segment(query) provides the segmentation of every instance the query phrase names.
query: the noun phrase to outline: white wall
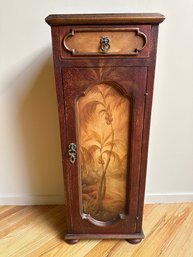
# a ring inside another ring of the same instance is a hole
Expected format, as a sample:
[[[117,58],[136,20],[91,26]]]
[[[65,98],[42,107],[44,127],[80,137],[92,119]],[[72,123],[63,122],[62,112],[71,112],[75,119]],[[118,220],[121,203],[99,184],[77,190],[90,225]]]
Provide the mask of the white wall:
[[[51,38],[49,26],[44,22],[44,18],[50,13],[82,13],[115,12],[161,12],[166,16],[166,20],[160,25],[159,41],[155,85],[155,89],[151,129],[147,184],[147,201],[184,201],[193,200],[193,67],[193,4],[193,0],[177,1],[145,0],[141,1],[125,0],[114,1],[62,0],[51,1],[47,0],[19,0],[15,1],[9,0],[0,0],[0,204],[22,204],[63,203],[63,188],[61,158],[58,121],[51,48]]]

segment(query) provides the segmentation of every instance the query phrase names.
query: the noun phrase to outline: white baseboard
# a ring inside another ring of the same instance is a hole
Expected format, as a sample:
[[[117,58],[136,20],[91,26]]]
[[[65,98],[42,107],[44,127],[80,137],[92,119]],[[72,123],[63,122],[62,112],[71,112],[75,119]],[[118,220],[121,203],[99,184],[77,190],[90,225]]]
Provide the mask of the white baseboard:
[[[64,195],[3,195],[5,196],[0,195],[0,205],[43,205],[64,204]]]
[[[189,193],[171,193],[153,194],[146,194],[145,197],[145,203],[172,203],[189,202],[193,202],[193,193],[191,192]]]
[[[64,204],[64,195],[0,195],[0,205],[41,205]],[[146,194],[145,199],[145,203],[168,203],[193,202],[193,193],[166,193],[164,194]]]

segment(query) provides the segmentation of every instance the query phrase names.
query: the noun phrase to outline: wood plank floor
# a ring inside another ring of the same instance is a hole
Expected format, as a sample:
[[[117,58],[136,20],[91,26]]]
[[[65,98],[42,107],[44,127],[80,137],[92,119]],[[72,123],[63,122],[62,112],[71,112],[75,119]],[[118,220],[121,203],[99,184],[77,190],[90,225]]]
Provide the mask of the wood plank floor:
[[[83,240],[74,245],[69,245],[64,242],[63,237],[65,229],[64,206],[0,206],[0,257],[15,257],[32,256],[36,257],[41,256],[48,257],[80,257],[84,256],[89,257],[140,257],[193,257],[193,203],[181,203],[179,204],[168,204],[146,205],[144,215],[144,230],[146,237],[139,245],[132,245],[124,240]]]

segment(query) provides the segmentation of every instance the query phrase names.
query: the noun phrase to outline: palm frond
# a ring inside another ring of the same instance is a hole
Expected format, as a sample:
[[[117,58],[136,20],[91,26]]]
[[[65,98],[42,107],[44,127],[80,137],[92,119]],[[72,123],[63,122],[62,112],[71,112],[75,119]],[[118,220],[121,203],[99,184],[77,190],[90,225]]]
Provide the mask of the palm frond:
[[[101,148],[100,147],[96,145],[93,145],[89,147],[88,150],[92,156],[97,150],[101,150]]]
[[[128,156],[128,154],[125,154],[121,159],[121,167],[120,165],[121,169],[125,170],[127,166]]]
[[[126,154],[121,158],[121,162],[127,161],[127,154]]]
[[[103,109],[99,111],[99,115],[100,113],[102,118],[105,114],[106,112],[107,114],[107,110],[105,109]]]
[[[95,94],[100,92],[100,90],[98,86],[92,86],[89,91],[89,94],[93,94],[94,93]]]
[[[112,135],[112,133],[108,134],[110,135],[106,135],[108,136],[104,139],[103,144],[105,144]]]
[[[114,139],[114,142],[117,144],[124,144],[123,140],[118,139]]]
[[[106,150],[102,153],[105,154],[106,154],[111,157],[111,155],[116,163],[117,161],[118,166],[119,165],[121,164],[121,160],[119,156],[116,152],[108,150]]]
[[[101,102],[96,100],[95,101],[91,101],[84,105],[83,109],[82,109],[83,125],[85,121],[86,124],[92,117],[96,110],[97,106],[102,105],[100,106],[104,106],[105,105]]]
[[[116,147],[118,145],[114,142],[108,142],[103,146],[106,147],[111,146],[112,147]]]
[[[126,100],[126,98],[122,97],[119,99],[120,100],[115,103],[115,108],[119,108],[122,104],[124,104]]]
[[[80,149],[81,155],[81,161],[84,160],[82,161],[86,163],[85,164],[95,165],[94,164],[94,159],[91,153],[86,148],[82,146]]]
[[[88,132],[88,140],[86,141],[93,140],[99,143],[100,146],[102,144],[101,135],[96,132],[97,131],[91,130]]]

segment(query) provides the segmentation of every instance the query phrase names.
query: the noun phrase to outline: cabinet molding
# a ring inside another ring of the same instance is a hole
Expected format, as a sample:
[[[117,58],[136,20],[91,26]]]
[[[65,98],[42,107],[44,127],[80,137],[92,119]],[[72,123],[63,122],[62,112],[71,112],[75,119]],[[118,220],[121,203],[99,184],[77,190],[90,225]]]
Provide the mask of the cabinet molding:
[[[96,28],[88,29],[90,28],[84,29],[72,29],[71,32],[66,35],[63,41],[63,44],[66,50],[70,52],[74,55],[133,55],[138,55],[138,51],[139,52],[143,50],[147,43],[147,36],[137,28],[108,28],[110,29],[105,28],[101,29]],[[100,39],[105,35],[109,40],[109,48],[108,52],[101,51],[100,46]]]

